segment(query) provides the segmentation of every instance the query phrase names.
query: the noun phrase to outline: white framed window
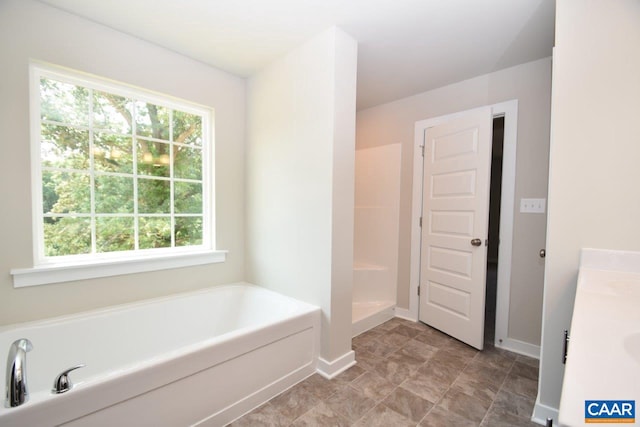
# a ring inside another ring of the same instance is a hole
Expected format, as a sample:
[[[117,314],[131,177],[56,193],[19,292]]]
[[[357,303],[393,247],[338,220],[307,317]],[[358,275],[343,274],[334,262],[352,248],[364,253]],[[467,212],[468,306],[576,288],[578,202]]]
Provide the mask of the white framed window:
[[[13,270],[14,286],[22,286],[223,261],[224,252],[214,250],[213,109],[108,80],[52,66],[32,63],[30,67],[34,268]]]

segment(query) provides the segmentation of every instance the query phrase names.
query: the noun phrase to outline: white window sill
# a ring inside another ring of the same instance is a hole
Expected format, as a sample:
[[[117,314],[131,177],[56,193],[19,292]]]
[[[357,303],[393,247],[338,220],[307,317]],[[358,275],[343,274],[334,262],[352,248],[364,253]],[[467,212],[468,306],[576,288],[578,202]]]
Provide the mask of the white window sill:
[[[200,265],[225,262],[227,251],[206,251],[204,252],[133,259],[101,261],[89,264],[40,266],[31,268],[15,269],[11,270],[14,288],[24,287],[112,276],[122,275],[161,270]]]

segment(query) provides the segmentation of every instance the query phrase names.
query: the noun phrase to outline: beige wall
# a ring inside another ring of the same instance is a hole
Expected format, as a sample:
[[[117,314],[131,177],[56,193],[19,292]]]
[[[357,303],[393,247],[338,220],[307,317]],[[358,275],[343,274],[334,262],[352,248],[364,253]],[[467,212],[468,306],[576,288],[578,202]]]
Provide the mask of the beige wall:
[[[0,170],[0,237],[0,324],[20,322],[194,289],[243,279],[244,257],[243,217],[245,94],[245,84],[243,80],[164,49],[31,0],[3,0],[0,4],[0,126],[2,130],[2,166]],[[80,70],[209,106],[215,109],[217,238],[217,248],[230,250],[226,263],[77,282],[13,289],[10,268],[32,267],[28,64],[30,58]]]
[[[547,270],[545,276],[544,323],[538,403],[541,407],[558,408],[564,369],[562,363],[562,331],[570,327],[580,248],[586,247],[640,251],[640,199],[638,195],[640,147],[640,4],[637,0],[620,0],[615,2],[566,0],[557,2],[556,33],[556,46],[554,51],[552,140],[550,157]]]
[[[414,125],[416,121],[440,116],[486,105],[514,99],[518,99],[518,134],[517,149],[516,208],[521,197],[546,198],[549,137],[551,63],[550,57],[478,77],[380,106],[357,112],[356,145],[358,149],[396,143],[402,143],[402,159],[398,291],[398,307],[409,308],[411,207],[413,168]],[[544,215],[521,214],[516,211],[514,218],[514,231],[509,328],[509,338],[536,345],[540,343],[543,274],[544,266],[538,255],[538,250],[544,247],[546,220]]]
[[[247,253],[247,280],[319,306],[323,309],[321,357],[330,362],[350,351],[353,232],[355,128],[355,82],[357,47],[355,40],[334,27],[322,33],[252,77],[248,84],[246,241]]]

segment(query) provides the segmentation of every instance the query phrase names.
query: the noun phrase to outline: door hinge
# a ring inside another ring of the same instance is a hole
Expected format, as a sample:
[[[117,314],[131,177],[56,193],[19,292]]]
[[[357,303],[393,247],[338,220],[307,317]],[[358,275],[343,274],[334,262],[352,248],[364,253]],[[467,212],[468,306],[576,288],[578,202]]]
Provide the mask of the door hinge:
[[[425,145],[423,145],[425,144],[421,145],[421,152],[423,158],[425,154]]]
[[[417,289],[417,293],[419,297],[420,295],[420,284]]]
[[[419,218],[419,227],[422,228],[423,219],[422,216]]]

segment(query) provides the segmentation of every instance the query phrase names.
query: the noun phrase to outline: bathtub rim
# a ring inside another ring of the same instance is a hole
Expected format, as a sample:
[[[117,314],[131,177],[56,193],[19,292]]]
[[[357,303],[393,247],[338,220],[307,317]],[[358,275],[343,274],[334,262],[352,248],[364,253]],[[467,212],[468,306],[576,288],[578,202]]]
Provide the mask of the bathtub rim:
[[[262,292],[273,294],[311,309],[316,308],[316,306],[274,291],[264,287],[247,282],[236,282],[227,284],[215,285],[197,289],[179,292],[143,299],[84,310],[72,313],[64,314],[21,322],[0,325],[0,334],[15,329],[49,325],[73,320],[77,318],[110,313],[123,310],[127,310],[172,300],[178,298],[186,298],[207,293],[224,288],[245,287]]]

